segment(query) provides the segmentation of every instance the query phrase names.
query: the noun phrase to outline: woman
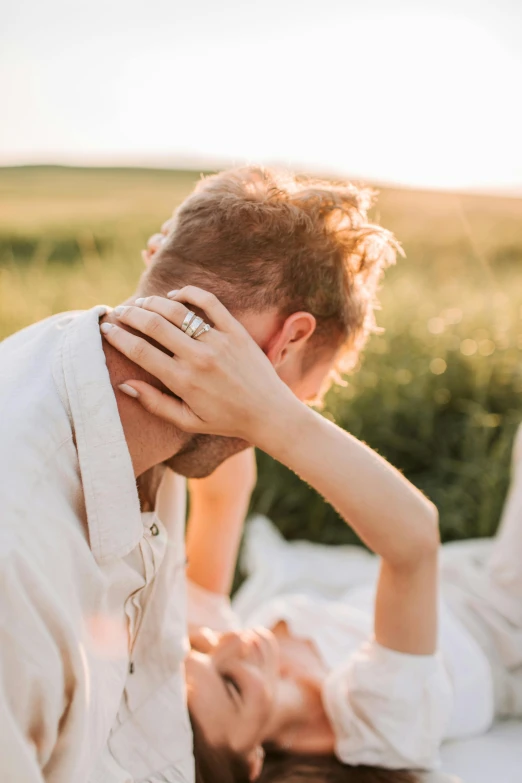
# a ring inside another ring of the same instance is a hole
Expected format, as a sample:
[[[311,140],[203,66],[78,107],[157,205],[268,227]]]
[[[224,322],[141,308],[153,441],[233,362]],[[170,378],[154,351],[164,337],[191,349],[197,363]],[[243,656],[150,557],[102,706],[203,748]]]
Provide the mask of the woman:
[[[290,753],[303,765],[303,754],[311,759],[335,757],[349,769],[359,767],[356,780],[379,780],[380,770],[430,769],[436,766],[439,745],[445,737],[486,731],[496,712],[521,714],[522,694],[520,537],[508,512],[491,565],[481,582],[473,569],[461,579],[460,568],[450,581],[454,614],[447,615],[440,638],[441,654],[437,642],[439,540],[436,508],[375,452],[301,403],[279,379],[263,352],[216,298],[190,286],[172,294],[170,303],[154,297],[120,311],[122,321],[147,335],[151,325],[146,310],[158,312],[164,319],[154,325],[154,339],[175,355],[172,359],[134,334],[114,328],[105,333],[110,343],[154,374],[177,397],[171,397],[140,381],[129,380],[123,388],[148,410],[186,430],[239,438],[260,447],[297,473],[327,498],[379,559],[374,608],[366,595],[353,591],[349,617],[338,607],[310,603],[299,606],[288,597],[276,606],[256,607],[263,626],[252,630],[216,635],[205,629],[194,636],[194,648],[187,661],[188,698],[198,740],[232,757],[253,779],[261,773],[263,746],[280,762]],[[201,611],[215,605],[212,616],[217,629],[236,624],[224,598],[229,588],[241,526],[253,480],[250,456],[240,455],[194,491],[188,536],[189,574]],[[214,325],[195,340],[182,333],[191,317],[184,302],[201,309]],[[327,632],[334,641],[347,626],[352,629],[339,661],[318,638]],[[337,780],[340,765],[328,760],[323,779]],[[385,779],[409,780],[407,773],[397,772]]]

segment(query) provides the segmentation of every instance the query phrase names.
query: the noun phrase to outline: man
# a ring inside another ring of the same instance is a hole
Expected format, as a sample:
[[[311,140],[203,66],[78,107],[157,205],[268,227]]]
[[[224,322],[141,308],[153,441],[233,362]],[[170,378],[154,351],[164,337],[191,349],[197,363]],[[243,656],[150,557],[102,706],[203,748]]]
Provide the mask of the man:
[[[128,377],[157,382],[100,339],[99,324],[118,321],[104,306],[85,312],[55,316],[8,338],[1,346],[0,400],[4,420],[0,459],[0,641],[0,762],[3,781],[67,783],[89,781],[191,781],[193,774],[190,727],[185,707],[183,669],[185,650],[183,525],[184,519],[184,476],[206,476],[225,459],[248,445],[239,440],[184,433],[140,408],[118,388]],[[188,283],[210,290],[239,318],[273,363],[281,377],[302,400],[316,396],[333,365],[352,366],[372,327],[375,292],[383,267],[393,259],[396,247],[391,234],[367,222],[368,193],[351,187],[302,182],[254,167],[206,178],[178,210],[160,249],[146,258],[151,262],[133,298],[162,294]],[[170,508],[164,511],[160,488],[156,516],[140,512],[154,504],[156,482],[147,479],[157,466],[166,466]],[[136,480],[144,491],[138,496]]]

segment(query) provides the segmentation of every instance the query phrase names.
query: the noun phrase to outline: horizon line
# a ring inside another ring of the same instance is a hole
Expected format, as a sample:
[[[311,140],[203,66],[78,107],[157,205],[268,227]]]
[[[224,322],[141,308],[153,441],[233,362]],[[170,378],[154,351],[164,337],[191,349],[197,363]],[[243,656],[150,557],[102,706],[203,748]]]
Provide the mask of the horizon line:
[[[110,159],[94,156],[90,162],[77,162],[73,155],[67,161],[53,158],[48,160],[32,160],[8,162],[0,155],[0,170],[28,168],[99,169],[187,172],[208,173],[248,165],[258,165],[270,168],[276,168],[328,179],[342,179],[376,188],[399,189],[430,192],[492,196],[515,198],[522,198],[522,184],[509,186],[496,185],[451,185],[421,184],[405,180],[383,180],[365,177],[355,173],[349,174],[339,169],[335,170],[319,166],[300,164],[291,166],[278,162],[259,162],[200,156],[183,156],[178,159],[170,157],[166,159],[150,158],[130,158]]]

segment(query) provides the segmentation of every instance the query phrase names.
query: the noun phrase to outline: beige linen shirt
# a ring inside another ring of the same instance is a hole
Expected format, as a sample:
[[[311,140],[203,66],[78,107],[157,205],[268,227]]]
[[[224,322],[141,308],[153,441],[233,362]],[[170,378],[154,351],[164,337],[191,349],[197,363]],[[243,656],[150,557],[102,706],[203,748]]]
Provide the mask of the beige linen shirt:
[[[128,783],[132,781],[193,781],[192,737],[186,707],[183,664],[186,651],[185,579],[183,535],[185,491],[183,478],[168,473],[160,490],[164,502],[157,514],[141,514],[132,466],[102,350],[98,321],[107,308],[97,307],[85,312],[56,316],[13,335],[0,345],[0,405],[1,417],[0,466],[0,779],[6,783]]]

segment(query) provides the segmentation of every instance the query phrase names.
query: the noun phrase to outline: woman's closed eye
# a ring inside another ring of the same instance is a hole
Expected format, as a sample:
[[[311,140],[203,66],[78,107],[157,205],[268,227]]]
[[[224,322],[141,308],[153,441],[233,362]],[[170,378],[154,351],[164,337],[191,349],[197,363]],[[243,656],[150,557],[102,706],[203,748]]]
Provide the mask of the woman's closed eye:
[[[236,702],[239,697],[240,700],[242,693],[241,688],[237,682],[235,678],[230,675],[226,674],[222,674],[222,679],[224,683],[226,689],[232,699]]]

